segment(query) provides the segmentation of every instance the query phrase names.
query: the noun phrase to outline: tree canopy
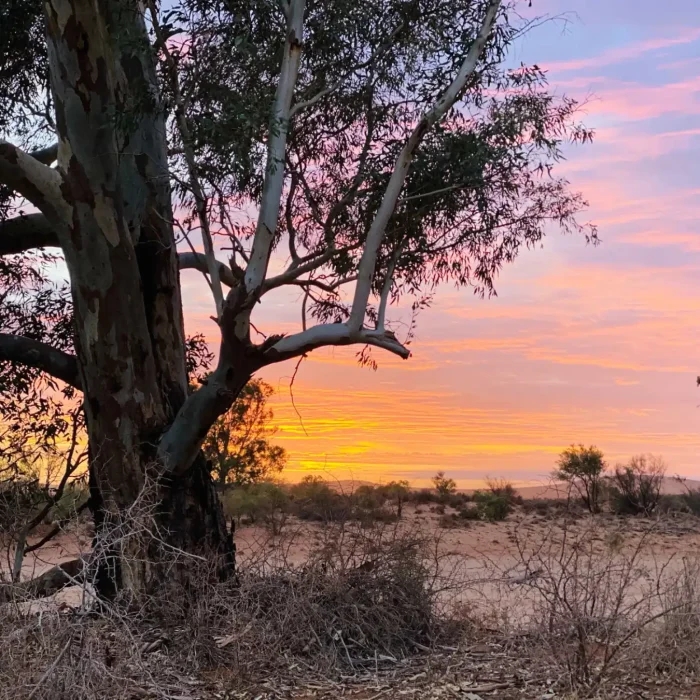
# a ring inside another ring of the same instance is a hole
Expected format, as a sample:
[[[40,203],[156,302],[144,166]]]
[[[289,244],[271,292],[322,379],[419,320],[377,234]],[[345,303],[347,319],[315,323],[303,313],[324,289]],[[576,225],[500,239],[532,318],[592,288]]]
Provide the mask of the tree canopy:
[[[214,476],[221,487],[228,484],[241,485],[255,483],[274,477],[282,470],[286,462],[286,451],[281,447],[270,442],[277,430],[271,423],[273,412],[267,403],[274,390],[268,383],[255,378],[245,386],[228,412],[219,418],[211,428],[203,445],[204,454],[211,461]]]
[[[233,557],[201,449],[208,432],[259,369],[327,346],[356,345],[361,362],[374,364],[369,348],[383,349],[408,360],[416,313],[429,305],[435,286],[448,282],[492,295],[499,272],[525,248],[539,243],[552,225],[595,240],[595,229],[576,220],[586,203],[555,170],[567,142],[588,142],[592,133],[577,122],[577,102],[551,93],[542,68],[508,63],[510,47],[529,29],[514,0],[333,0],[179,0],[159,7],[153,0],[10,0],[0,41],[0,317],[2,421],[15,421],[29,401],[40,408],[32,417],[39,431],[48,410],[63,411],[57,390],[80,406],[90,447],[91,507],[99,523],[129,509],[153,464],[160,475],[163,527],[181,550],[208,546]],[[196,348],[185,335],[179,269],[199,269],[212,294],[212,328],[218,335],[217,366],[194,393],[188,392],[187,373],[198,362]],[[256,311],[269,293],[284,287],[299,290],[298,325],[262,336],[255,327]]]

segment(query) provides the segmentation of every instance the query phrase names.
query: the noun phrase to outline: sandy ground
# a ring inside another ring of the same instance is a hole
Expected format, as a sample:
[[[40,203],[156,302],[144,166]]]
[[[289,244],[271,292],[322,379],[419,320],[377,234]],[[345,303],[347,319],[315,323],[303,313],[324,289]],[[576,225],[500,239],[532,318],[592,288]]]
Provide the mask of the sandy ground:
[[[435,506],[407,506],[401,523],[383,525],[383,537],[388,540],[400,533],[422,537],[428,545],[430,562],[440,579],[437,585],[445,602],[467,606],[483,615],[514,616],[522,623],[537,613],[533,585],[560,574],[571,550],[582,551],[583,559],[578,566],[581,572],[592,566],[600,568],[612,562],[619,568],[634,557],[634,571],[627,588],[627,595],[642,596],[657,580],[673,581],[700,552],[700,519],[691,516],[667,515],[656,518],[621,518],[608,515],[592,517],[584,515],[570,520],[549,514],[528,513],[521,507],[504,522],[498,523],[456,521],[453,527],[444,527],[445,519]],[[243,566],[265,560],[267,566],[302,566],[312,553],[329,544],[339,535],[339,527],[299,521],[290,517],[279,535],[275,536],[264,526],[239,526],[235,534],[239,564]],[[57,538],[41,550],[27,557],[22,572],[23,579],[36,576],[52,566],[89,551],[90,534],[86,528],[77,527]],[[346,547],[357,546],[358,539],[377,535],[350,523],[342,534]],[[75,605],[82,599],[78,590],[59,593],[59,602]],[[4,548],[0,568],[7,570],[8,552]],[[584,561],[586,555],[596,553]]]

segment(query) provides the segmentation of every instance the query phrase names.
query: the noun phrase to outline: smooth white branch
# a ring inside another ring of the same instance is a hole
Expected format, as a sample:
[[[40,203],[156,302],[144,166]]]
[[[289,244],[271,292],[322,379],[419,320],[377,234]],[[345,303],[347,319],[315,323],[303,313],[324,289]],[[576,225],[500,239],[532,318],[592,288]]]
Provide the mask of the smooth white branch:
[[[283,337],[265,352],[266,365],[295,357],[320,347],[329,346],[341,346],[355,344],[365,344],[375,346],[390,351],[406,360],[410,355],[410,351],[396,339],[392,332],[364,329],[357,333],[352,333],[346,323],[335,323],[318,325],[298,333]]]
[[[277,227],[284,184],[287,138],[291,116],[291,106],[298,74],[302,48],[303,28],[305,0],[291,0],[287,14],[287,30],[281,69],[271,116],[267,148],[266,169],[259,214],[251,253],[245,276],[245,284],[247,292],[256,292],[262,288],[266,275]]]
[[[353,332],[359,332],[362,327],[371,291],[377,257],[388,223],[394,211],[416,150],[428,130],[436,123],[440,121],[457,100],[475,71],[479,60],[494,26],[501,0],[490,0],[479,32],[471,46],[457,74],[449,86],[429,110],[423,114],[407,140],[397,159],[381,203],[368,232],[358,271],[358,279],[348,325]]]

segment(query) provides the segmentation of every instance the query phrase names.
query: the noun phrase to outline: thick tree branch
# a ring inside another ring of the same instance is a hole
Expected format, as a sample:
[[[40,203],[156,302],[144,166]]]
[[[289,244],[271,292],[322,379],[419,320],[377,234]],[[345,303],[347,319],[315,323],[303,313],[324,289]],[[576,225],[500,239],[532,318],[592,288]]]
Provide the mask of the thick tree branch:
[[[55,228],[43,213],[33,213],[12,218],[0,223],[0,255],[5,255],[19,253],[32,249],[51,247],[60,247],[57,234]]]
[[[180,270],[187,269],[194,269],[204,273],[209,272],[209,262],[205,254],[194,252],[178,253],[178,262]],[[237,285],[239,280],[228,265],[220,261],[215,261],[220,281],[225,285],[229,287],[233,287]]]
[[[12,361],[36,368],[80,390],[81,385],[77,362],[74,356],[56,349],[44,343],[22,336],[0,333],[0,361]]]
[[[84,559],[80,557],[63,563],[50,569],[36,578],[16,584],[0,586],[0,604],[6,603],[15,599],[20,600],[27,598],[46,598],[69,586],[83,583],[85,579],[86,568]]]
[[[369,230],[359,267],[357,284],[348,325],[353,332],[359,332],[363,323],[371,290],[378,252],[382,242],[387,225],[394,211],[416,150],[428,130],[446,114],[459,97],[476,68],[477,64],[494,27],[501,0],[490,0],[479,33],[470,48],[456,76],[450,85],[430,109],[423,115],[407,140],[398,157],[381,203]]]
[[[0,140],[0,181],[29,201],[47,216],[54,225],[68,225],[72,217],[72,208],[61,194],[62,177],[59,172],[45,165],[9,142]]]
[[[49,166],[58,159],[58,144],[57,142],[49,146],[30,152],[31,157],[48,166]]]
[[[317,325],[299,333],[283,337],[264,352],[265,364],[271,364],[299,356],[317,348],[327,346],[339,346],[355,344],[365,344],[375,346],[389,351],[406,360],[410,355],[410,351],[396,339],[393,333],[386,331],[369,330],[363,329],[357,333],[352,333],[347,325],[343,323]]]
[[[266,170],[259,215],[249,263],[246,270],[245,283],[248,292],[255,292],[262,289],[277,228],[284,183],[287,138],[291,113],[291,106],[301,58],[305,4],[305,0],[291,0],[288,14],[287,31],[282,64],[270,125],[267,149]]]

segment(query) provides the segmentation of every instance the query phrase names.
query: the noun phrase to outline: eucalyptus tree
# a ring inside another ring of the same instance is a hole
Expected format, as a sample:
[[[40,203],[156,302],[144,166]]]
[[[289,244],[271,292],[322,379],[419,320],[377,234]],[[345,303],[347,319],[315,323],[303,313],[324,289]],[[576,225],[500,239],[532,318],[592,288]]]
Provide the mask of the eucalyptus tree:
[[[91,506],[99,533],[134,504],[149,474],[156,474],[158,537],[172,548],[213,559],[223,577],[233,570],[233,548],[201,448],[210,426],[227,411],[253,374],[265,366],[300,357],[322,346],[357,345],[362,361],[373,362],[367,349],[380,349],[408,360],[410,335],[399,338],[387,307],[405,297],[422,309],[435,285],[450,281],[489,295],[499,270],[523,249],[540,241],[550,223],[591,237],[595,231],[578,225],[575,216],[585,204],[554,171],[565,141],[587,141],[591,134],[575,122],[576,104],[548,92],[545,74],[536,66],[507,67],[508,48],[527,28],[515,1],[487,0],[182,0],[164,7],[127,0],[8,0],[0,48],[0,180],[3,190],[0,254],[19,266],[38,248],[58,248],[70,286],[70,338],[55,333],[56,323],[35,334],[3,324],[0,357],[34,381],[49,377],[82,396],[90,455]],[[199,390],[188,395],[180,268],[200,269],[212,294],[212,317],[220,336],[217,366]],[[103,592],[148,590],[161,582],[166,570],[154,563],[155,552],[118,540],[97,579]],[[254,311],[266,296],[285,286],[300,290],[298,331],[259,337],[254,327]],[[228,262],[216,259],[217,239],[232,251]]]

